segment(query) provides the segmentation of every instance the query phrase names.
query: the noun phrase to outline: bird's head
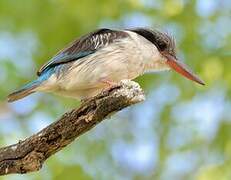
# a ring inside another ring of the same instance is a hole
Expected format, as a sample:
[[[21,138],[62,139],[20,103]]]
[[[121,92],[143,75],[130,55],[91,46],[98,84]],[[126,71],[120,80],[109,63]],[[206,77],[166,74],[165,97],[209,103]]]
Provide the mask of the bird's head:
[[[205,85],[203,81],[188,68],[187,69],[186,65],[179,61],[176,55],[176,49],[175,42],[174,38],[165,33],[159,32],[161,31],[147,29],[141,28],[136,28],[138,29],[133,29],[132,31],[144,37],[148,40],[154,45],[155,45],[159,52],[161,56],[160,60],[158,61],[162,61],[166,66],[187,78],[198,83],[202,85]]]

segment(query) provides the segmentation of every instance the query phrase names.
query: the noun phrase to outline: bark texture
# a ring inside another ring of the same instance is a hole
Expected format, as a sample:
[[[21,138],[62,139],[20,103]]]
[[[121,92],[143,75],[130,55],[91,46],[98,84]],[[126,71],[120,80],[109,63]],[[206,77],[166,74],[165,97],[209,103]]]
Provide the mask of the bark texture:
[[[39,132],[24,140],[12,145],[6,147],[0,148],[0,175],[4,175],[8,174],[17,173],[21,174],[40,170],[42,166],[46,159],[69,144],[82,134],[86,132],[105,119],[113,113],[133,104],[143,101],[145,98],[144,94],[142,90],[138,84],[132,81],[124,80],[117,87],[113,87],[86,101],[82,103],[78,109],[74,109],[62,115],[62,117]]]

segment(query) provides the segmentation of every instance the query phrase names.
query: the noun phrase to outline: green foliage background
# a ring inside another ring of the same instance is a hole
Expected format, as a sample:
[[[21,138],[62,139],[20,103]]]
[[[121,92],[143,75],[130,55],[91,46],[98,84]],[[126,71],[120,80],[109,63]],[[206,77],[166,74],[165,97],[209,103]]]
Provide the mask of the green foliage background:
[[[97,179],[193,179],[203,180],[231,179],[231,140],[231,104],[230,100],[231,88],[231,4],[229,0],[137,0],[81,0],[0,0],[0,80],[1,84],[0,93],[0,146],[4,146],[18,141],[38,131],[55,120],[64,112],[79,105],[79,102],[69,99],[47,94],[37,94],[12,104],[6,103],[6,97],[8,93],[36,77],[35,71],[61,48],[77,37],[100,27],[123,28],[142,26],[156,28],[171,33],[176,39],[179,57],[189,65],[206,82],[206,86],[202,87],[187,80],[172,72],[167,72],[155,74],[147,74],[137,79],[144,89],[147,95],[147,100],[143,103],[127,109],[113,116],[111,120],[106,121],[48,160],[41,171],[25,175],[12,175],[0,178],[1,179],[76,179],[80,180]]]

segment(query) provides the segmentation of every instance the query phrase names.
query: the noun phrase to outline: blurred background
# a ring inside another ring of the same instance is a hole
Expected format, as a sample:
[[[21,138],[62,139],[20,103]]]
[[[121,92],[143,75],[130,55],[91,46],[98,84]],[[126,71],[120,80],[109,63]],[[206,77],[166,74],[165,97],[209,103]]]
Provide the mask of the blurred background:
[[[41,171],[24,175],[11,175],[0,178],[4,180],[39,179],[69,179],[88,180],[92,179],[103,180],[157,179],[164,180],[174,179],[178,180],[191,179],[206,180],[231,179],[231,53],[231,0],[101,0],[26,0],[22,1],[14,0],[0,0],[0,84],[0,147],[5,146],[19,141],[37,132],[54,121],[68,110],[80,106],[78,101],[49,94],[35,94],[15,103],[8,104],[5,99],[8,94],[25,83],[36,77],[36,70],[61,48],[77,37],[101,27],[115,28],[146,27],[158,28],[159,30],[168,32],[176,38],[179,58],[185,62],[206,82],[206,86],[203,87],[185,79],[173,72],[166,72],[154,74],[147,74],[137,79],[146,93],[146,101],[119,112],[110,119],[103,122],[57,154],[51,157],[44,165]]]

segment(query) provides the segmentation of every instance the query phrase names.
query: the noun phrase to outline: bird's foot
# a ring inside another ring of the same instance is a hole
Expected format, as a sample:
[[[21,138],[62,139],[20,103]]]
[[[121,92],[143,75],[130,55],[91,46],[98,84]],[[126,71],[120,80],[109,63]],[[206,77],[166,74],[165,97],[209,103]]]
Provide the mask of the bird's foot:
[[[116,83],[112,81],[105,79],[100,80],[100,82],[106,85],[105,86],[105,87],[101,89],[103,90],[99,91],[99,93],[94,95],[93,97],[89,97],[83,98],[81,100],[81,104],[88,102],[93,99],[96,98],[94,97],[100,94],[103,94],[105,92],[110,92],[110,90],[112,90],[121,86],[120,85],[119,83]]]
[[[108,91],[115,88],[119,86],[119,84],[110,80],[106,79],[103,79],[100,81],[106,85],[106,87],[102,89],[101,93],[105,91]]]
[[[117,86],[118,84],[110,80],[106,79],[102,79],[99,81],[105,84],[109,87],[113,86]]]

